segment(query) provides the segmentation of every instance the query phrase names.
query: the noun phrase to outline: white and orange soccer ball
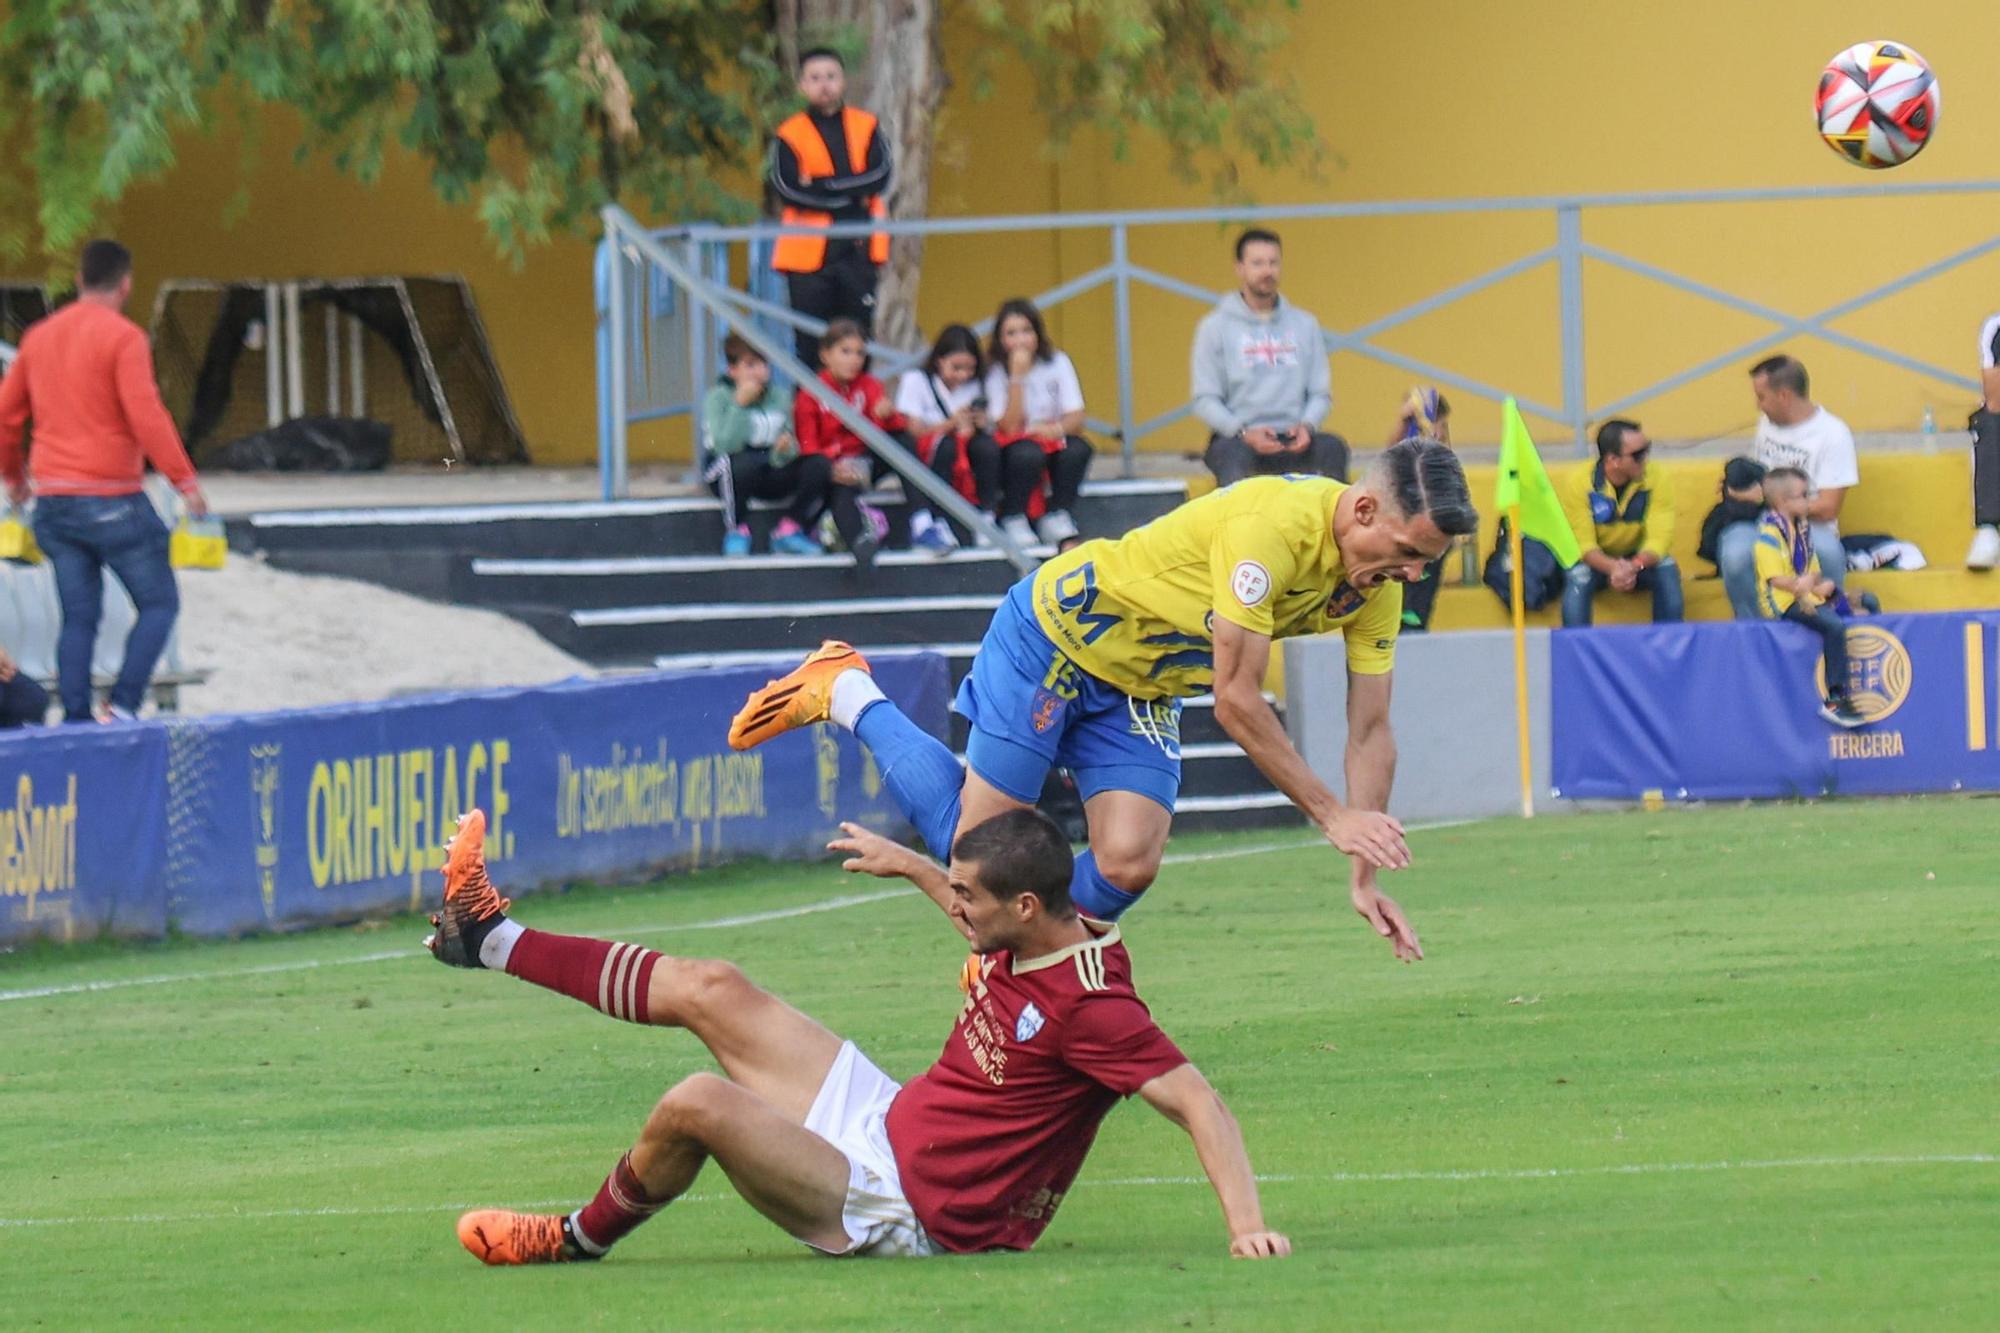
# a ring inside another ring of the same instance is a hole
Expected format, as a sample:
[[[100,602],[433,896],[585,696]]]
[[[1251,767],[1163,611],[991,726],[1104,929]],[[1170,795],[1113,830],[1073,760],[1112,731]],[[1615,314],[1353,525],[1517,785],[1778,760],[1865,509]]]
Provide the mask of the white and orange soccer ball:
[[[1858,43],[1835,56],[1820,76],[1815,101],[1819,132],[1828,145],[1846,159],[1866,169],[1895,167],[1919,154],[1935,132],[1939,115],[1940,89],[1933,71],[1921,56],[1905,44],[1888,40]]]

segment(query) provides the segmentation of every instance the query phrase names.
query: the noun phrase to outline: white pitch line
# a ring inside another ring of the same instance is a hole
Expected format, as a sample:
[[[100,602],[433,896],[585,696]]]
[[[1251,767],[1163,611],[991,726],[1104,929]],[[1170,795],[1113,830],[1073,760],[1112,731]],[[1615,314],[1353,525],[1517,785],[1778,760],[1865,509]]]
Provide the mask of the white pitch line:
[[[414,949],[398,949],[334,959],[303,960],[220,971],[170,974],[100,980],[0,991],[0,1003],[182,983],[214,981],[315,970],[325,968],[392,961],[414,957]],[[841,910],[915,893],[915,889],[895,889],[863,894],[845,895],[799,906],[688,923],[645,925],[612,930],[618,936],[655,934],[733,928]],[[1282,844],[1265,844],[1206,853],[1171,854],[1162,858],[1162,865],[1187,864],[1306,849],[1325,845],[1323,838]],[[1408,826],[1410,832],[1452,827],[1478,821],[1464,820]]]
[[[420,955],[419,947],[334,959],[302,960],[214,972],[167,974],[130,978],[108,979],[51,986],[0,991],[0,1002],[43,998],[185,982],[200,982],[313,970],[331,967],[409,959]],[[768,922],[837,910],[911,893],[915,889],[900,889],[860,895],[846,895],[799,906],[688,923],[622,928],[614,932],[620,936],[720,929]]]
[[[1538,1181],[1555,1179],[1780,1170],[1817,1170],[1951,1165],[1995,1165],[2000,1157],[1989,1154],[1930,1154],[1922,1155],[1799,1158],[1759,1160],[1628,1164],[1587,1167],[1261,1175],[1255,1178],[1262,1184],[1326,1183],[1339,1184],[1461,1183],[1495,1181]],[[459,1212],[492,1204],[438,1203],[359,1208],[337,1207],[115,1215],[0,1218],[0,1229],[90,1225],[143,1225],[219,1221],[370,1217]],[[1205,1176],[1164,1176],[1085,1181],[1086,1188],[1183,1187],[1208,1185]],[[574,1207],[575,1198],[514,1203],[515,1208],[536,1210]],[[679,1204],[713,1202],[734,1196],[722,1194],[688,1194],[675,1201]]]

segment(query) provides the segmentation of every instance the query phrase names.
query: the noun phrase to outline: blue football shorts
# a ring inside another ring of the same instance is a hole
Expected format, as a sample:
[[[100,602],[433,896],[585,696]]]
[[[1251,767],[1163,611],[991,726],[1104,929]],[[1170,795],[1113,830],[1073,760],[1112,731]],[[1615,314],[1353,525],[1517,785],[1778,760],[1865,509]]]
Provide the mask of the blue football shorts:
[[[1016,584],[996,612],[952,707],[972,723],[966,758],[975,774],[1013,798],[1029,804],[1038,800],[1051,764],[1071,769],[1083,800],[1109,789],[1136,792],[1173,811],[1180,784],[1180,699],[1139,700],[1078,667],[1040,628],[1032,607],[1032,575]]]

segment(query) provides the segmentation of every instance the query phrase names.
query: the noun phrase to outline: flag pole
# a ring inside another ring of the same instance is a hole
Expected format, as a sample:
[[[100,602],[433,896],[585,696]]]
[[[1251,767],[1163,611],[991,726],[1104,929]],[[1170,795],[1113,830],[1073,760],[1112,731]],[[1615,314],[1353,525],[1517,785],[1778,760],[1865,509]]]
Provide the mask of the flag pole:
[[[1510,597],[1513,640],[1517,733],[1521,805],[1523,818],[1533,818],[1534,810],[1525,627],[1523,544],[1520,509],[1517,503],[1507,509],[1510,561]]]

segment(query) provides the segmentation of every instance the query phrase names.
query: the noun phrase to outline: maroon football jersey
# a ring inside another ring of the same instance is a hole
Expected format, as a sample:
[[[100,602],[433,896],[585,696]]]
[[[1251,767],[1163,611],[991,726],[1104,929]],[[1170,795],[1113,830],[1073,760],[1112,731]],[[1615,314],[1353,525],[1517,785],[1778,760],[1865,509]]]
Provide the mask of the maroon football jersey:
[[[1131,985],[1130,960],[1115,927],[1089,923],[1094,939],[1018,964],[1008,950],[982,956],[966,969],[967,998],[935,1066],[900,1090],[888,1114],[887,1128],[906,1196],[932,1240],[952,1252],[1030,1248],[1048,1224],[1083,1163],[1102,1118],[1118,1100],[1187,1060],[1153,1020]]]

